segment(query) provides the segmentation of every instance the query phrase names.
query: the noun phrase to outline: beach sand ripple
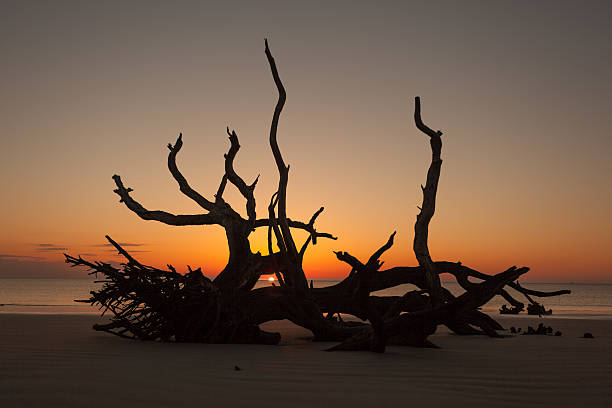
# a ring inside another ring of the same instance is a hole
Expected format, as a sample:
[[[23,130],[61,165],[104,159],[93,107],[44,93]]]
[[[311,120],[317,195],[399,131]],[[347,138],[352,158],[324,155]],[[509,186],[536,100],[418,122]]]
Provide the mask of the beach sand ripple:
[[[242,345],[168,344],[125,340],[91,330],[91,325],[102,318],[86,315],[36,315],[0,314],[0,407],[106,407],[115,405],[135,407],[170,406],[247,407],[263,406],[267,407],[360,406],[380,407],[415,406],[525,407],[532,406],[567,407],[612,407],[612,320],[548,319],[543,323],[563,332],[563,336],[516,336],[496,340],[480,336],[456,336],[442,330],[430,339],[443,349],[388,347],[387,353],[347,352],[328,353],[321,351],[333,343],[312,343],[307,340],[308,332],[285,321],[266,323],[264,329],[281,331],[284,337],[280,346]],[[526,328],[527,324],[537,327],[538,319],[501,318],[502,325]],[[595,335],[594,339],[580,338],[587,330]]]

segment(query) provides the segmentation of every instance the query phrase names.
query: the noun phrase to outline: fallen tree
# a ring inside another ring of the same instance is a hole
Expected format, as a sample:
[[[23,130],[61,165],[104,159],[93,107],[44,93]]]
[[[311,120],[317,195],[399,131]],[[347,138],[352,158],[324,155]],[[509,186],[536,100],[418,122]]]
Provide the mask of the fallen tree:
[[[120,176],[113,176],[120,202],[141,218],[175,226],[196,225],[219,225],[225,230],[229,251],[229,259],[224,269],[211,281],[199,268],[180,275],[172,265],[165,270],[143,265],[107,235],[108,240],[125,259],[119,268],[103,262],[94,262],[66,255],[66,262],[74,266],[86,266],[94,273],[103,275],[104,286],[84,302],[96,305],[110,315],[110,323],[95,325],[94,329],[133,339],[185,342],[278,344],[281,334],[264,332],[259,324],[272,320],[287,319],[311,331],[315,340],[342,342],[329,350],[368,350],[383,352],[387,344],[431,346],[428,338],[439,325],[445,325],[458,334],[485,334],[496,337],[501,325],[478,309],[497,294],[516,307],[525,305],[508,294],[506,286],[516,290],[534,304],[530,296],[543,297],[570,293],[565,291],[547,293],[530,290],[519,285],[517,279],[530,269],[513,267],[496,275],[485,274],[457,263],[432,260],[428,247],[428,226],[435,212],[436,197],[441,168],[442,132],[433,130],[422,122],[420,98],[416,96],[414,116],[416,127],[430,138],[432,158],[423,190],[422,205],[415,224],[414,250],[419,266],[380,270],[383,263],[379,258],[393,246],[395,233],[364,263],[347,252],[336,252],[337,258],[351,267],[351,271],[343,281],[329,287],[315,288],[309,286],[302,262],[310,244],[315,245],[320,238],[337,239],[332,234],[318,231],[314,225],[323,208],[318,209],[308,222],[290,219],[287,214],[287,188],[290,168],[285,163],[277,140],[277,128],[286,99],[286,92],[266,40],[265,52],[278,94],[270,129],[269,142],[279,175],[278,188],[270,200],[265,218],[257,218],[254,192],[258,178],[248,185],[234,170],[234,161],[240,148],[237,133],[227,128],[230,145],[225,157],[225,170],[213,199],[209,199],[192,188],[177,166],[176,158],[183,145],[182,133],[173,144],[169,144],[168,167],[181,192],[198,204],[204,211],[198,214],[174,214],[164,211],[147,209],[132,197],[132,189],[125,186]],[[257,228],[268,228],[268,254],[253,253],[248,236]],[[228,182],[238,190],[246,202],[246,217],[241,216],[223,197]],[[398,296],[375,296],[370,293],[403,284],[411,284],[419,288]],[[451,274],[466,292],[456,297],[441,284],[440,274]],[[254,288],[262,275],[276,275],[279,286]],[[308,232],[308,238],[298,246],[292,234],[296,228]],[[353,315],[361,320],[342,321],[341,314]]]

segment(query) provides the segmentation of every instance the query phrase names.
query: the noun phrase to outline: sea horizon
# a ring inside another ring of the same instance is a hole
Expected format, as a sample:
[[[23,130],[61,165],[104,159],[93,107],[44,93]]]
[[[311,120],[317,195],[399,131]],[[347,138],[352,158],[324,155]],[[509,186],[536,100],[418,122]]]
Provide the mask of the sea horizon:
[[[90,291],[101,288],[104,282],[85,278],[32,278],[0,278],[0,313],[37,314],[100,314],[101,310],[97,306],[76,302],[77,299],[88,299]],[[612,283],[560,282],[522,282],[525,287],[535,290],[548,291],[569,289],[573,292],[568,295],[534,299],[553,311],[549,318],[598,319],[612,319]],[[400,296],[410,290],[417,290],[414,285],[406,284],[371,293],[375,295]],[[496,296],[481,308],[487,314],[497,315],[501,306],[507,303],[501,296]],[[456,296],[464,291],[455,280],[442,280],[442,284]],[[340,279],[312,279],[314,287],[330,286],[342,280]],[[273,284],[267,278],[258,280],[256,288]],[[512,296],[527,304],[527,300],[515,291]],[[519,316],[532,317],[522,312]]]

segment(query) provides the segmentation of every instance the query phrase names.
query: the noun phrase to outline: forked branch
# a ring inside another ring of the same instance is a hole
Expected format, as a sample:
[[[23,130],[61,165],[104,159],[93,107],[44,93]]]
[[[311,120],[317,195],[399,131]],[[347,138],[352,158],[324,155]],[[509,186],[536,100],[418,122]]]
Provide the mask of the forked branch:
[[[239,140],[234,130],[230,131],[228,127],[226,130],[231,144],[228,152],[225,156],[225,176],[239,191],[247,201],[246,206],[248,220],[252,224],[254,224],[256,219],[256,205],[254,195],[254,190],[259,178],[259,175],[251,185],[247,185],[243,179],[235,172],[233,165],[234,160],[240,148]]]
[[[320,207],[320,209],[315,212],[307,225],[308,229],[312,231],[302,246],[299,253],[299,262],[301,263],[305,254],[307,248],[311,241],[314,246],[317,242],[317,233],[314,228],[314,224],[319,215],[324,211],[324,207]],[[331,237],[332,239],[336,239],[335,237]]]

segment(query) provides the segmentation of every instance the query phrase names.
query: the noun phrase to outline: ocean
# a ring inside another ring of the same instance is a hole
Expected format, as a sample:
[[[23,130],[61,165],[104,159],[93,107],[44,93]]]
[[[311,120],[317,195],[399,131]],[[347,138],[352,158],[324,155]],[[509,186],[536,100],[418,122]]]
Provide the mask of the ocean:
[[[101,287],[102,283],[95,283],[91,280],[83,279],[0,279],[0,313],[70,314],[97,314],[101,312],[97,308],[86,304],[74,302],[75,299],[88,299],[90,291]],[[549,318],[612,319],[612,284],[554,283],[524,283],[525,287],[541,291],[551,291],[563,289],[570,289],[572,294],[546,298],[538,300],[548,309],[552,309],[553,313]],[[493,316],[498,315],[498,311],[502,304],[507,303],[500,296],[496,296],[486,305],[482,307],[482,311]],[[403,285],[374,293],[378,295],[401,295],[407,291],[415,288],[410,285]],[[463,292],[462,288],[454,281],[443,281],[442,284],[454,294],[459,294]],[[313,280],[314,286],[319,287],[333,285],[338,280]],[[521,295],[508,289],[516,298],[527,303]],[[260,281],[257,286],[269,285],[269,281]],[[527,316],[524,312],[517,316]]]

